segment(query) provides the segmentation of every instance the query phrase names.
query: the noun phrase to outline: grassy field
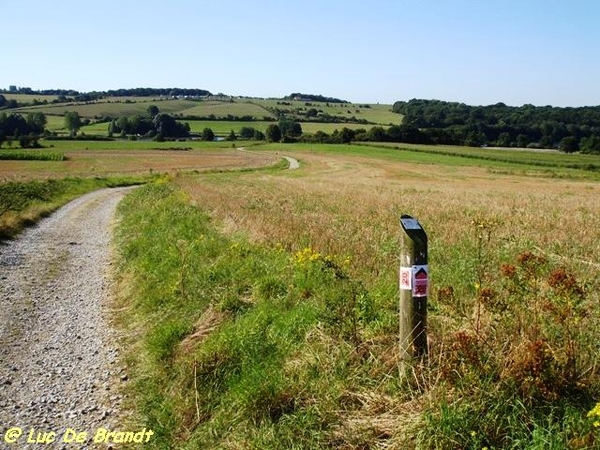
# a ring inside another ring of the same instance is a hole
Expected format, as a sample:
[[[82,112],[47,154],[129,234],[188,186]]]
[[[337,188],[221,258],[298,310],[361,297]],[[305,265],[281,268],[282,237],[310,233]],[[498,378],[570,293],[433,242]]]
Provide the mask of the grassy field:
[[[150,174],[183,171],[193,171],[247,169],[276,164],[280,159],[270,154],[255,154],[209,144],[199,147],[197,143],[194,149],[182,145],[191,143],[161,143],[154,143],[153,149],[147,145],[130,145],[126,143],[109,142],[104,144],[115,144],[108,146],[93,142],[84,144],[89,148],[73,147],[60,152],[66,159],[62,161],[27,161],[21,160],[3,161],[0,165],[0,182],[67,177],[73,176],[82,177],[104,177],[109,176]]]
[[[138,190],[121,205],[119,306],[128,312],[120,322],[130,336],[131,400],[137,414],[132,420],[157,432],[152,448],[434,448],[499,449],[592,448],[597,442],[597,409],[592,409],[600,397],[597,357],[600,329],[598,269],[600,262],[598,203],[600,185],[595,171],[566,167],[553,155],[504,152],[505,160],[487,159],[470,149],[440,152],[345,146],[271,145],[252,148],[257,153],[292,155],[301,161],[301,170],[190,174]],[[429,360],[416,362],[407,376],[400,376],[397,338],[399,217],[403,212],[416,216],[428,233],[431,288],[429,299]]]
[[[291,105],[283,105],[281,100],[266,100],[252,99],[251,101],[264,107],[290,111],[300,107],[304,111],[311,108],[314,108],[332,116],[338,116],[346,118],[356,117],[358,119],[363,119],[374,124],[378,124],[388,126],[391,124],[398,124],[402,121],[402,116],[391,111],[391,105],[379,104],[369,104],[367,108],[363,108],[356,104],[342,104],[318,102],[285,101]],[[306,103],[311,103],[312,106],[307,106]]]
[[[83,118],[109,117],[130,116],[141,114],[147,114],[147,108],[151,105],[156,105],[163,113],[178,113],[183,110],[196,106],[197,102],[191,100],[179,99],[160,100],[143,98],[128,102],[125,100],[101,101],[85,103],[64,103],[52,105],[46,105],[32,106],[15,109],[13,111],[25,114],[31,112],[41,112],[48,115],[64,115],[67,111],[76,112]]]
[[[204,101],[191,108],[180,111],[179,114],[186,115],[205,116],[214,115],[217,117],[223,117],[229,115],[241,117],[242,116],[252,116],[256,118],[270,117],[275,118],[271,113],[262,107],[256,104],[238,100],[238,101],[227,102],[219,101]]]
[[[51,102],[59,96],[49,95],[25,94],[3,93],[4,97],[9,100],[15,100],[21,103],[32,103],[35,99],[41,102],[45,100],[48,102]]]

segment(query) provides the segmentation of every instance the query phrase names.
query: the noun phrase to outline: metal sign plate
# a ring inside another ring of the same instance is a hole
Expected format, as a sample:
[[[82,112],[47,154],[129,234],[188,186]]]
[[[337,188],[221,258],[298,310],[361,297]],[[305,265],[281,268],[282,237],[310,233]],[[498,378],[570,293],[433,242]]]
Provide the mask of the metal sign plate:
[[[412,218],[401,218],[400,220],[404,229],[408,230],[415,229],[421,229],[421,227],[419,223],[416,219]]]

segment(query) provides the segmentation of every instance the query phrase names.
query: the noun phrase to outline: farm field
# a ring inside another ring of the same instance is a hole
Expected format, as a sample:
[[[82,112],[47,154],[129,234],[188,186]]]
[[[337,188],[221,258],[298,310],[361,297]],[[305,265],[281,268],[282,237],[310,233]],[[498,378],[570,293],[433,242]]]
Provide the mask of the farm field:
[[[48,115],[63,115],[67,112],[76,112],[83,118],[98,118],[108,116],[114,117],[123,116],[132,116],[140,114],[146,114],[148,106],[156,104],[163,113],[177,113],[182,110],[195,106],[197,102],[191,100],[177,99],[159,100],[142,98],[135,101],[118,100],[80,103],[63,103],[51,105],[43,105],[23,107],[11,111],[25,114],[33,112],[41,112]]]
[[[294,101],[284,101],[290,105],[282,104],[283,100],[270,100],[252,99],[251,101],[259,105],[270,108],[276,108],[284,110],[292,110],[296,108],[300,108],[305,111],[311,108],[324,111],[322,113],[348,118],[353,117],[366,120],[372,123],[387,126],[391,124],[399,124],[402,119],[402,115],[391,112],[392,106],[384,104],[368,104],[368,108],[363,108],[360,104],[342,103],[312,102]],[[311,106],[305,104],[310,102]]]
[[[76,112],[84,119],[96,120],[100,118],[125,116],[130,117],[147,114],[147,108],[151,105],[157,106],[161,112],[171,114],[177,117],[194,116],[205,117],[213,115],[217,118],[229,116],[236,117],[251,116],[258,120],[268,117],[275,119],[275,115],[269,109],[276,108],[292,115],[314,108],[332,116],[338,116],[347,120],[353,117],[360,120],[366,120],[370,124],[302,122],[303,115],[297,115],[305,133],[314,133],[319,130],[329,133],[344,127],[355,129],[360,128],[368,128],[375,124],[385,126],[401,123],[402,116],[391,111],[391,105],[371,104],[367,105],[340,104],[320,102],[308,102],[312,106],[306,106],[304,102],[289,102],[289,107],[278,100],[245,99],[217,100],[198,100],[133,97],[111,98],[90,102],[81,102],[28,106],[11,110],[24,115],[35,112],[43,112],[47,117],[47,130],[61,133],[65,131],[63,116],[67,112]],[[267,126],[273,122],[265,121],[250,122],[234,121],[185,121],[190,123],[193,132],[201,132],[205,127],[209,127],[219,135],[227,135],[232,129],[237,133],[242,126],[251,126],[264,132]],[[108,123],[93,123],[82,127],[80,131],[87,134],[106,135]],[[22,102],[33,102],[32,96],[16,94],[10,97]]]
[[[207,101],[198,102],[197,105],[181,111],[178,113],[182,115],[208,116],[212,114],[218,117],[223,117],[229,115],[241,117],[242,116],[251,116],[257,118],[270,117],[274,119],[275,118],[269,111],[258,105],[253,103],[240,101],[231,101],[231,102],[207,100]]]
[[[130,363],[139,377],[132,390],[139,412],[133,423],[150,427],[157,433],[156,449],[174,443],[181,448],[291,447],[308,448],[539,448],[537,442],[551,443],[558,448],[595,439],[589,416],[600,388],[595,360],[600,327],[598,267],[600,256],[598,241],[600,184],[595,171],[560,166],[555,155],[535,155],[538,165],[531,163],[532,154],[504,151],[505,160],[484,159],[463,148],[440,152],[347,146],[271,145],[252,147],[253,154],[285,154],[300,160],[300,170],[191,174],[175,177],[170,183],[140,189],[123,203],[119,238],[123,268],[120,304],[128,310],[126,330],[137,332]],[[399,217],[403,212],[416,216],[428,233],[431,282],[428,308],[430,359],[414,366],[408,377],[400,377],[397,340]]]
[[[154,143],[154,149],[142,146],[131,149],[123,149],[124,144],[120,142],[120,146],[114,145],[109,147],[97,145],[95,149],[91,144],[88,149],[74,148],[61,151],[67,159],[63,161],[0,161],[0,182],[67,177],[100,177],[130,175],[139,175],[183,171],[223,170],[256,168],[275,164],[281,159],[269,154],[257,154],[207,145],[192,150],[187,147],[159,146]]]

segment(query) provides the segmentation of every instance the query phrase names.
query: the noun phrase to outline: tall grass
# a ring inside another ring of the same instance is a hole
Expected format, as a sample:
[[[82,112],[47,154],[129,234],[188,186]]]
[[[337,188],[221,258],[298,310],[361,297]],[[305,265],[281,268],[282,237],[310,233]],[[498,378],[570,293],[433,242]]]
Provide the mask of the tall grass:
[[[355,401],[351,397],[361,384],[370,384],[362,364],[368,357],[361,345],[364,333],[378,321],[369,293],[345,272],[346,261],[308,249],[291,254],[283,249],[253,245],[240,237],[225,237],[217,231],[206,214],[190,206],[186,196],[169,186],[161,184],[140,188],[121,204],[122,221],[118,241],[124,272],[121,283],[122,291],[129,293],[121,299],[128,312],[125,326],[136,332],[131,355],[140,420],[157,433],[155,449],[170,445],[182,448],[227,448],[239,446],[254,448],[322,448],[338,441],[340,432],[334,421],[335,410]],[[370,371],[386,371],[375,364]]]
[[[474,448],[592,448],[595,442],[595,416],[586,417],[600,396],[597,362],[600,323],[598,285],[594,270],[600,258],[596,233],[597,185],[593,182],[557,180],[503,175],[472,167],[427,166],[367,157],[298,152],[303,168],[289,173],[206,174],[140,189],[123,202],[119,245],[124,272],[121,284],[127,324],[137,343],[131,357],[141,422],[159,432],[155,448]],[[429,235],[432,284],[429,302],[429,360],[416,362],[408,378],[401,377],[398,368],[397,316],[398,218],[403,211],[417,216]]]

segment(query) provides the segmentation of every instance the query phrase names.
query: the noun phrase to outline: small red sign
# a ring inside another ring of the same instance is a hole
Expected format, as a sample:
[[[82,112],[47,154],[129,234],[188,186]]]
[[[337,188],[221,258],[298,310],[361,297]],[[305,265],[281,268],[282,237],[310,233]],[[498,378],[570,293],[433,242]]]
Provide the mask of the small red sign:
[[[413,269],[414,273],[414,277],[412,289],[412,293],[413,297],[426,297],[428,294],[428,277],[427,266],[414,266]]]

